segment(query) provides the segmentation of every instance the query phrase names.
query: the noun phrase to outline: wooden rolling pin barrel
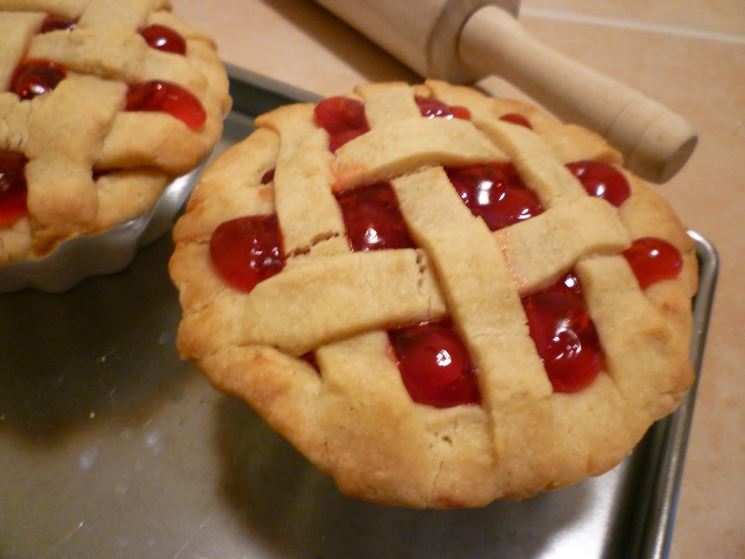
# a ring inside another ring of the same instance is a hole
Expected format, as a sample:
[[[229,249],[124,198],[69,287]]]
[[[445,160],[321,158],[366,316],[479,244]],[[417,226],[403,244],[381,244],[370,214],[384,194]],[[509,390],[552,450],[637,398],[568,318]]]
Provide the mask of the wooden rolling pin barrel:
[[[530,36],[515,19],[519,8],[519,0],[317,0],[320,4],[367,36],[421,75],[459,83],[468,83],[487,75],[495,74],[508,80],[565,120],[584,125],[598,132],[624,154],[626,166],[639,175],[654,182],[665,182],[683,166],[694,150],[697,140],[696,132],[687,120],[635,90],[596,72],[545,46]]]

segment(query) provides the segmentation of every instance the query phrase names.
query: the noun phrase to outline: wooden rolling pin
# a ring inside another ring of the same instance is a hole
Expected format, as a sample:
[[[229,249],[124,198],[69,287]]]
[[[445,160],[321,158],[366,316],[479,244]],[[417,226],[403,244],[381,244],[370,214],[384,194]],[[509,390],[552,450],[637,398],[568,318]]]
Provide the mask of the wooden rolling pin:
[[[458,83],[470,82],[486,75],[496,74],[510,81],[565,120],[584,125],[598,132],[623,153],[627,167],[642,177],[655,182],[665,182],[681,168],[693,152],[697,141],[696,132],[687,120],[631,88],[598,73],[545,46],[526,33],[516,19],[520,0],[317,0],[322,5],[366,35],[393,55],[422,75]]]

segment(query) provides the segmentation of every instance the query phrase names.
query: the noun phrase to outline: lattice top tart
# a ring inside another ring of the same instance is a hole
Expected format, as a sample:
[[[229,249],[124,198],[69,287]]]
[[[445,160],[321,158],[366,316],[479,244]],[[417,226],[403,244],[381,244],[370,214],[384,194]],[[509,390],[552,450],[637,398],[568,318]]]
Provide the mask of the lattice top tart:
[[[395,83],[360,86],[353,95],[281,108],[256,119],[257,131],[225,153],[206,173],[175,229],[176,249],[169,266],[184,309],[177,340],[182,356],[193,359],[219,389],[242,397],[319,468],[333,476],[343,493],[378,502],[420,507],[481,506],[497,498],[522,498],[606,471],[628,454],[653,421],[673,411],[694,377],[687,355],[691,331],[690,300],[698,284],[694,246],[665,201],[619,165],[619,155],[595,134],[574,125],[565,125],[523,103],[488,98],[471,89],[431,81],[416,87]]]
[[[230,105],[226,74],[211,39],[187,26],[169,12],[169,0],[0,0],[0,117],[0,266],[46,255],[66,239],[105,230],[149,211],[171,179],[195,167],[221,137],[222,118]]]

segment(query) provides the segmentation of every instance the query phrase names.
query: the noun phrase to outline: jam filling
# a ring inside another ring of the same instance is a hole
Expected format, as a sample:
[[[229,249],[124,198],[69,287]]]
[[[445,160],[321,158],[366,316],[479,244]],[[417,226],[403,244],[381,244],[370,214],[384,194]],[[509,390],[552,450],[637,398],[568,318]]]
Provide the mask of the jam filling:
[[[222,223],[213,233],[210,240],[210,254],[214,267],[223,279],[233,287],[247,293],[251,291],[260,282],[278,273],[284,268],[285,262],[280,232],[276,215],[242,217]]]
[[[464,344],[449,320],[434,322],[427,322],[387,331],[393,352],[405,386],[413,401],[439,408],[445,408],[465,404],[480,404],[480,397],[475,368]]]
[[[44,20],[39,33],[46,33],[54,31],[71,31],[77,27],[77,21],[73,19],[68,18],[65,16],[53,14],[48,14]]]
[[[174,30],[166,26],[154,24],[146,27],[140,30],[140,34],[151,48],[162,51],[181,55],[185,55],[186,51],[186,43],[182,36]]]
[[[511,163],[468,166],[457,168],[446,168],[447,175],[465,204],[473,214],[482,218],[486,223],[490,230],[494,231],[542,213],[543,207],[534,193],[526,187]]]
[[[28,100],[52,90],[66,77],[66,71],[63,65],[51,61],[40,59],[30,59],[21,63],[15,70],[11,80],[9,90],[15,93],[23,100]]]
[[[314,368],[316,372],[320,374],[320,368],[317,361],[314,350],[301,355],[300,358],[301,359],[310,365]]]
[[[151,81],[130,86],[127,93],[125,111],[134,111],[166,112],[185,123],[190,129],[197,130],[203,126],[206,121],[206,113],[201,103],[195,96],[185,89],[175,84],[161,81]]]
[[[416,402],[442,408],[461,404],[478,403],[480,399],[473,366],[467,350],[449,321],[440,321],[399,328],[388,332],[403,381],[412,399]],[[349,242],[353,251],[366,251],[415,247],[400,210],[396,194],[389,182],[381,182],[338,194],[337,199],[341,208]]]
[[[531,336],[556,392],[574,392],[588,386],[603,368],[604,359],[596,329],[586,309],[579,280],[570,272],[549,287],[522,298]],[[466,347],[449,319],[390,329],[388,334],[393,354],[408,392],[415,402],[441,408],[480,402],[477,374]],[[286,263],[277,218],[272,215],[238,218],[221,224],[210,238],[210,254],[216,270],[230,285],[248,293],[260,282],[280,272]],[[472,214],[482,217],[491,230],[496,230],[540,214],[544,210],[534,193],[527,188],[511,164],[491,164],[446,169],[449,179]],[[415,247],[402,216],[395,192],[390,183],[381,182],[337,194],[351,248],[355,251],[365,251]],[[362,102],[344,97],[332,97],[317,103],[314,113],[316,124],[329,132],[329,150],[334,152],[348,141],[369,131]],[[602,197],[618,207],[629,195],[630,191],[624,176],[611,166],[591,161],[579,161],[567,165],[591,195]],[[644,270],[666,263],[662,272],[657,271],[642,277],[665,278],[679,273],[680,263],[674,273],[667,270],[670,259],[666,248],[656,243],[652,251],[640,239],[625,254],[638,277],[637,261]],[[450,107],[436,99],[415,97],[422,115],[431,118],[470,118],[470,112],[462,107]],[[503,115],[502,120],[531,128],[530,121],[517,113]],[[275,169],[269,169],[261,178],[262,185],[273,181]],[[301,357],[318,369],[313,352]],[[128,110],[137,105],[128,99]],[[647,280],[640,277],[640,284],[660,279]]]
[[[501,116],[500,120],[525,127],[532,130],[532,126],[528,119],[522,115],[518,113],[509,113]]]
[[[395,329],[388,332],[403,381],[412,399],[416,402],[442,408],[461,404],[478,403],[480,399],[473,366],[467,350],[455,331],[450,321],[439,321]],[[349,242],[353,251],[366,251],[415,247],[400,210],[396,194],[389,182],[381,182],[338,194],[337,199],[341,208]]]
[[[341,208],[349,243],[353,251],[367,251],[389,249],[412,248],[414,246],[400,210],[397,197],[390,183],[386,182],[381,182],[337,194],[337,200]]]
[[[27,186],[24,171],[27,159],[23,154],[4,150],[0,150],[0,228],[8,227],[27,214]]]
[[[118,168],[109,168],[105,169],[93,167],[91,173],[92,179],[94,182],[98,181],[102,177],[118,172],[120,172],[124,169]]]
[[[262,175],[262,176],[260,180],[261,184],[265,185],[271,183],[274,179],[275,172],[276,168],[272,168],[268,170]]]
[[[428,118],[444,118],[448,119],[457,118],[465,120],[470,120],[471,116],[470,112],[466,107],[458,106],[450,106],[441,101],[434,98],[415,96],[415,101],[419,108],[421,115]]]
[[[662,239],[650,237],[635,239],[630,248],[623,253],[630,265],[642,289],[657,282],[677,277],[682,269],[683,265],[682,257],[677,248]]]
[[[588,194],[604,199],[618,208],[630,195],[630,188],[627,180],[619,170],[608,164],[590,160],[585,160],[569,163],[566,166],[581,182]]]
[[[360,101],[344,97],[338,96],[324,99],[315,106],[314,113],[316,124],[328,132],[329,136],[329,149],[333,153],[347,142],[369,131],[369,126],[365,115],[364,106]]]
[[[522,303],[527,316],[530,334],[543,361],[555,392],[576,392],[589,385],[603,368],[604,361],[599,339],[594,325],[585,307],[580,283],[574,274],[569,273],[547,288],[523,298]]]

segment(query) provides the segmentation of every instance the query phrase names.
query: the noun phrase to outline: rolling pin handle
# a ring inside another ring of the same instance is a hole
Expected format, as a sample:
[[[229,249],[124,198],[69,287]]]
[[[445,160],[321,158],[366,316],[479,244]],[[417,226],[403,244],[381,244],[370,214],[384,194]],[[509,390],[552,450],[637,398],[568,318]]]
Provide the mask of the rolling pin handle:
[[[508,80],[551,109],[562,119],[589,127],[604,136],[623,153],[627,167],[642,177],[655,182],[665,182],[683,166],[692,153],[697,142],[696,132],[686,120],[657,102],[622,84],[598,73],[545,46],[530,36],[509,12],[494,6],[486,6],[476,11],[466,22],[459,40],[459,54],[464,62],[479,72],[498,75]]]

